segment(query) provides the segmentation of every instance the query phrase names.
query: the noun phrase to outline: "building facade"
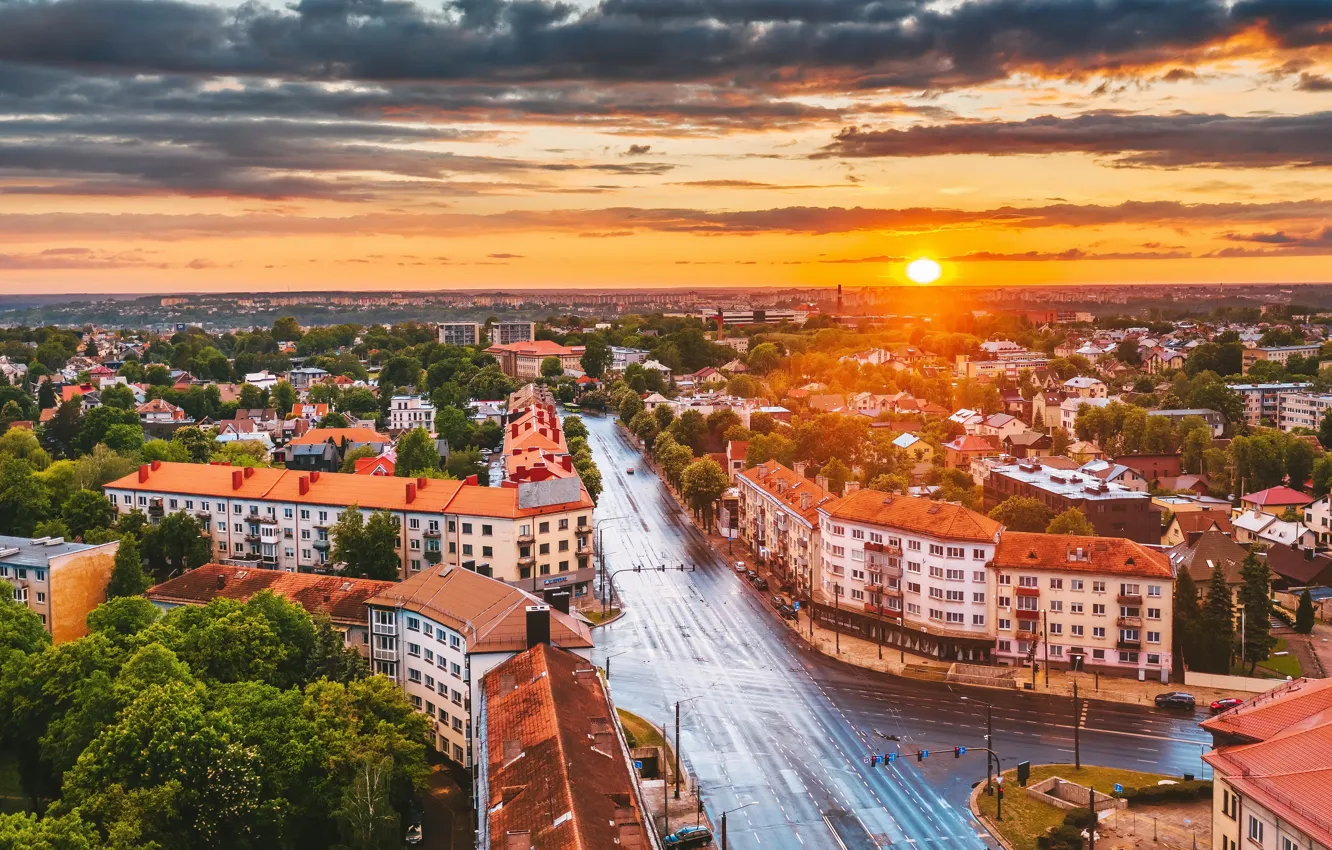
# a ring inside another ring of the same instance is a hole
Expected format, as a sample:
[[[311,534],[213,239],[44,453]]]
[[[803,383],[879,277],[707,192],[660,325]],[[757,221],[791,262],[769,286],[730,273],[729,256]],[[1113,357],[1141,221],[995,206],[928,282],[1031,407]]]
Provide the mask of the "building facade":
[[[433,404],[427,399],[414,395],[394,395],[390,401],[388,426],[390,433],[399,434],[417,427],[424,427],[431,435],[435,433],[434,422],[436,410]]]
[[[1298,393],[1309,389],[1312,385],[1308,383],[1283,382],[1277,383],[1234,384],[1229,388],[1240,396],[1243,402],[1245,423],[1250,426],[1257,426],[1269,423],[1274,426],[1279,424],[1279,416],[1280,396],[1285,393]]]
[[[86,618],[88,613],[106,600],[106,588],[110,578],[118,542],[96,545],[68,542],[60,538],[33,538],[0,536],[0,579],[12,585],[14,599],[37,615],[55,644],[87,635]]]
[[[539,594],[570,588],[576,597],[586,593],[593,577],[591,529],[592,501],[577,478],[523,483],[513,487],[483,487],[455,481],[190,464],[155,462],[103,488],[119,513],[141,510],[155,523],[168,513],[183,511],[197,518],[210,535],[214,558],[295,572],[333,571],[331,530],[343,511],[355,504],[365,516],[376,509],[390,512],[398,522],[401,575],[407,577],[437,564],[464,566]]]
[[[438,340],[440,344],[460,346],[479,346],[481,337],[480,324],[472,322],[456,322],[438,324]]]
[[[819,510],[836,499],[817,483],[775,461],[769,461],[737,474],[734,479],[738,495],[739,535],[755,554],[767,564],[784,584],[790,585],[798,595],[807,596],[812,588],[820,554],[820,533]]]
[[[1051,469],[1034,461],[992,467],[983,485],[984,511],[988,513],[1009,497],[1016,496],[1035,498],[1057,514],[1073,507],[1083,512],[1095,528],[1098,535],[1106,537],[1122,537],[1142,544],[1159,544],[1161,532],[1160,510],[1153,504],[1149,493],[1132,491],[1118,484],[1108,483],[1082,471]]]
[[[511,321],[509,322],[499,322],[492,325],[489,331],[489,340],[491,344],[505,345],[535,341],[535,323],[531,322]]]

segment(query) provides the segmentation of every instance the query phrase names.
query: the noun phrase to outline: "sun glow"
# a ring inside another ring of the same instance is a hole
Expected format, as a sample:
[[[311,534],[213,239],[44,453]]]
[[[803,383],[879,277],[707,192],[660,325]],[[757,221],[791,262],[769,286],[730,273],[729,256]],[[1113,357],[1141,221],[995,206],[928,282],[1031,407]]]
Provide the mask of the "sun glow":
[[[918,284],[929,284],[938,280],[942,272],[940,264],[931,258],[919,258],[909,263],[905,268],[906,275],[910,280]]]

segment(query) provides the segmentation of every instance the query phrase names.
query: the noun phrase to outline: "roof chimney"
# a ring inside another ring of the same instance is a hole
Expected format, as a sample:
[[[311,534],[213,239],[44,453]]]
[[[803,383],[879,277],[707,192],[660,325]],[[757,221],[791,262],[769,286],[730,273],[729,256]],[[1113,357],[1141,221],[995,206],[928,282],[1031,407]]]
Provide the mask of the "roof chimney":
[[[477,474],[471,474],[462,482],[466,485],[471,485],[475,486],[479,484],[479,479]]]
[[[801,461],[794,464],[793,471],[799,476],[803,478],[805,474],[808,464],[806,461]]]
[[[406,503],[410,504],[414,502],[417,494],[417,486],[413,481],[406,484]]]
[[[843,495],[849,495],[857,491],[862,487],[859,481],[852,480],[845,482],[843,490]]]
[[[800,505],[801,509],[809,509],[812,504],[812,493],[805,491],[800,494]]]
[[[309,494],[310,484],[308,476],[300,476],[298,483],[298,488],[299,494],[303,496]]]
[[[138,468],[138,483],[144,483],[149,479],[150,466],[146,464],[141,464]]]
[[[426,488],[427,484],[428,478],[422,476],[417,478],[417,489],[422,490]]]
[[[155,459],[151,462],[151,470],[154,471],[158,470],[161,466],[161,460]]]
[[[827,476],[821,474],[815,477],[816,485],[824,491],[829,491],[829,480]]]
[[[561,457],[561,464],[566,471],[573,471],[572,457],[566,454]]]
[[[254,473],[254,467],[244,467],[243,472],[244,478],[250,478]]]
[[[539,644],[551,644],[550,607],[543,604],[536,604],[526,607],[526,622],[527,648],[531,648]]]
[[[309,480],[311,484],[316,483],[319,479],[320,475],[320,471],[315,470],[311,472],[309,476]]]
[[[227,583],[227,578],[225,574],[219,573],[216,578],[217,589],[221,590],[225,588]]]
[[[240,469],[232,470],[232,489],[237,490],[241,488],[244,478],[243,472]]]
[[[556,610],[566,615],[570,613],[570,592],[566,590],[549,595],[548,600]]]

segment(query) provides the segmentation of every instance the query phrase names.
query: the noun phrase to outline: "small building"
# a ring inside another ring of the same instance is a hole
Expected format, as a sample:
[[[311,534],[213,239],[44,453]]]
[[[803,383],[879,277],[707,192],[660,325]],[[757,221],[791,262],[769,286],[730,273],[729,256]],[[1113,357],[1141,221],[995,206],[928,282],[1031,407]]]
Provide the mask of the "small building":
[[[945,467],[953,469],[970,470],[973,460],[988,457],[998,457],[1003,453],[996,439],[988,436],[962,435],[943,445]]]
[[[33,538],[0,536],[0,579],[12,585],[14,599],[37,615],[55,644],[69,641],[87,635],[86,616],[106,599],[106,592],[119,543],[115,541],[97,545],[66,541],[62,538]]]
[[[933,461],[934,455],[934,450],[931,444],[917,435],[909,432],[904,432],[896,437],[892,442],[894,446],[904,451],[909,459],[916,463],[929,463]]]
[[[1200,418],[1210,427],[1213,437],[1218,438],[1224,435],[1226,423],[1224,416],[1218,411],[1202,408],[1184,409],[1159,409],[1146,411],[1148,416],[1156,416],[1168,418],[1177,423],[1190,418]]]
[[[1315,501],[1311,496],[1283,485],[1270,488],[1241,496],[1241,511],[1254,511],[1279,516],[1289,509],[1299,512]]]
[[[435,432],[434,425],[436,409],[429,400],[417,395],[394,395],[390,400],[388,428],[391,434],[399,434],[418,427],[425,428],[432,436]]]

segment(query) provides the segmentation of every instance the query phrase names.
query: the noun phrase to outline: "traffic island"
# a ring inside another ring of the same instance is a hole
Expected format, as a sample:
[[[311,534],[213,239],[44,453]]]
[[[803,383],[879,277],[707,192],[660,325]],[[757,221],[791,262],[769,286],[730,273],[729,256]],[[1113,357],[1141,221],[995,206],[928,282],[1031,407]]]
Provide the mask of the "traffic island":
[[[1191,850],[1194,846],[1211,847],[1210,813],[1211,784],[1158,774],[1086,765],[1079,769],[1070,764],[1032,765],[1026,788],[1019,786],[1015,769],[1003,772],[1003,796],[985,794],[985,782],[978,783],[969,800],[972,813],[1006,850],[1079,850],[1081,843],[1066,848],[1079,828],[1065,825],[1071,820],[1082,822],[1089,811],[1090,794],[1086,789],[1095,789],[1100,822],[1097,831],[1098,841],[1110,840],[1104,847],[1131,847],[1137,850]],[[1088,799],[1080,806],[1075,805],[1077,793],[1079,786]],[[1002,801],[1002,821],[996,815]],[[1125,792],[1115,793],[1117,786]]]

